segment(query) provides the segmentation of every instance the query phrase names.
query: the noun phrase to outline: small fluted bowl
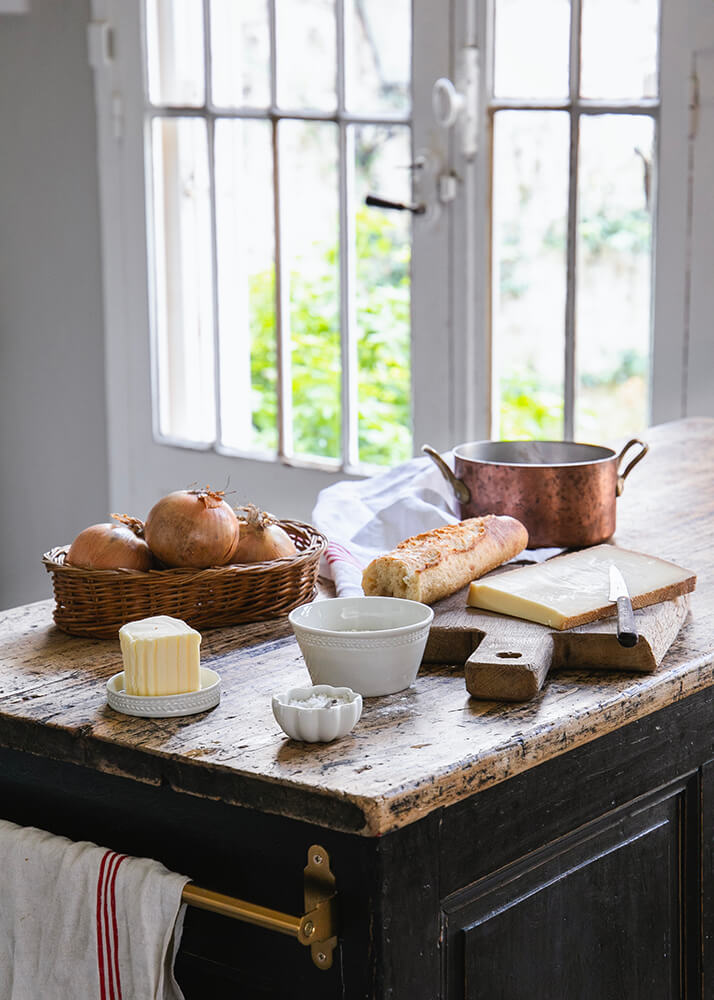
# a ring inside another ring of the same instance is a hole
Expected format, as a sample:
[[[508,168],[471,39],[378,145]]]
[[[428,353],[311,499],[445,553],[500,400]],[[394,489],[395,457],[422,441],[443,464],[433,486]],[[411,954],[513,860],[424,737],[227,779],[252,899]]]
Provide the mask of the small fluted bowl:
[[[288,615],[313,683],[346,686],[366,697],[388,695],[408,688],[415,680],[423,655],[433,617],[433,609],[427,605],[407,599],[373,596],[326,599],[300,606]]]
[[[275,694],[272,699],[272,709],[276,720],[285,733],[293,739],[308,742],[330,742],[343,736],[352,730],[361,716],[362,708],[362,697],[347,687],[338,687],[323,684],[304,688],[293,688],[282,694]],[[308,702],[313,696],[322,696],[337,699],[337,704],[321,707],[297,704],[295,702]]]

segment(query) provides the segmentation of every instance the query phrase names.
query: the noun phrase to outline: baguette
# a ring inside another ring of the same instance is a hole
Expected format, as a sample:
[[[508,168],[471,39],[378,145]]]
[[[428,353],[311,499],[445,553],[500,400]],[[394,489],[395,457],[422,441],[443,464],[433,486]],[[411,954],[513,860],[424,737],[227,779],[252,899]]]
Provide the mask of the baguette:
[[[475,579],[512,558],[528,546],[528,532],[522,523],[509,516],[485,515],[438,528],[409,538],[402,542],[391,552],[374,559],[363,572],[362,582],[364,594],[399,597],[430,604],[454,593]]]

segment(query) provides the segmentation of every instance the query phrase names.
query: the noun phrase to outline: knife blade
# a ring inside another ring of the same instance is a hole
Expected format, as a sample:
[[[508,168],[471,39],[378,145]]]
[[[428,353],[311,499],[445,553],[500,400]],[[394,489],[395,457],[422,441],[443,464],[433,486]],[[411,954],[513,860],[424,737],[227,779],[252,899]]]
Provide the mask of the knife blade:
[[[636,645],[638,641],[638,634],[636,628],[632,604],[625,580],[617,567],[611,563],[609,573],[610,586],[609,593],[609,601],[617,603],[617,640],[623,647],[631,647]]]

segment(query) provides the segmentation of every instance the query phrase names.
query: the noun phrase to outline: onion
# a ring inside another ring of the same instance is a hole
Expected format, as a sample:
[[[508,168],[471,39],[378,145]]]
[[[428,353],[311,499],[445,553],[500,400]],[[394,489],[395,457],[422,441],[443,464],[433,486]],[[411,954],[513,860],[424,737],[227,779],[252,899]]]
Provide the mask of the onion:
[[[239,563],[263,562],[295,555],[297,550],[291,538],[273,516],[261,510],[253,504],[249,504],[237,510],[240,523],[240,539],[233,559]]]
[[[231,561],[238,542],[240,529],[238,520],[233,510],[223,499],[224,493],[207,487],[203,490],[185,490],[173,492],[159,500],[151,509],[145,523],[145,536],[151,550],[158,559],[167,566],[201,568],[223,565]]]
[[[102,523],[89,526],[79,533],[71,545],[65,557],[65,562],[70,565],[87,569],[112,569],[121,568],[144,571],[150,569],[153,561],[150,549],[143,537],[143,522],[127,515],[113,514],[110,516],[121,523]]]

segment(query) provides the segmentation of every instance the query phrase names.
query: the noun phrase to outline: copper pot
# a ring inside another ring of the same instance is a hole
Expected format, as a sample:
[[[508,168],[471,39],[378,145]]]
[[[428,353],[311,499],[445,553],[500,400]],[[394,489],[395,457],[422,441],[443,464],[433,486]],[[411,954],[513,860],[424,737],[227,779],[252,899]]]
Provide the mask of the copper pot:
[[[421,450],[433,459],[453,489],[459,504],[461,519],[490,513],[511,515],[523,523],[529,532],[529,547],[584,547],[605,541],[614,534],[616,523],[616,497],[622,493],[625,478],[649,450],[647,445],[634,437],[617,453],[610,448],[567,441],[484,441],[461,444],[454,449],[454,472],[433,448],[425,444]],[[619,470],[626,453],[637,444],[640,449],[621,474]]]

